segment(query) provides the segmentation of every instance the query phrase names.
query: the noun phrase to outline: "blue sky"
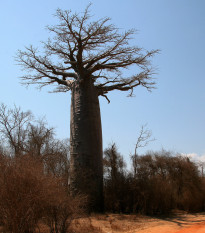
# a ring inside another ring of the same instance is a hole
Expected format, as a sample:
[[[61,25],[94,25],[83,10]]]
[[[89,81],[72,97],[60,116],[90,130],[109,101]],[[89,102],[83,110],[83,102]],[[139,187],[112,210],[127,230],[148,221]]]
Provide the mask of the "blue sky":
[[[157,89],[150,93],[140,87],[135,89],[135,98],[127,98],[125,93],[115,91],[109,94],[110,104],[104,99],[100,98],[103,130],[104,148],[110,143],[116,142],[120,152],[127,158],[134,152],[135,143],[141,126],[146,123],[156,139],[147,147],[138,152],[142,153],[146,150],[156,150],[165,149],[186,154],[195,154],[199,156],[205,156],[205,74],[204,70],[205,64],[205,0],[105,0],[101,1],[93,0],[91,9],[94,20],[107,16],[111,18],[113,23],[124,31],[133,28],[139,30],[131,43],[147,49],[161,49],[160,53],[153,58],[153,64],[157,70],[155,77],[157,82]],[[75,12],[82,12],[90,1],[84,0],[34,0],[17,0],[1,0],[0,5],[0,26],[1,30],[0,43],[0,77],[1,81],[0,90],[0,101],[11,107],[15,104],[25,110],[31,110],[36,117],[46,116],[49,125],[56,127],[56,136],[60,138],[69,137],[70,114],[70,93],[49,94],[47,89],[37,90],[33,85],[26,90],[25,86],[21,86],[18,78],[24,73],[16,63],[14,58],[17,50],[29,45],[39,46],[39,42],[47,39],[49,35],[45,29],[46,25],[58,23],[53,16],[57,8],[70,9]]]

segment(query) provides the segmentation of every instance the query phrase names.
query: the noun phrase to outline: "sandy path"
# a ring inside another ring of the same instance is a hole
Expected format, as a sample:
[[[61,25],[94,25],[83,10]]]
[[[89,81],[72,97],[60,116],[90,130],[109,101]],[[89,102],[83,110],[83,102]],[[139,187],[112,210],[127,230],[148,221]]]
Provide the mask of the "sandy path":
[[[156,227],[152,227],[148,229],[144,230],[138,230],[133,233],[205,233],[205,223],[201,224],[197,224],[190,227],[183,228],[180,230],[178,230],[176,231],[175,227],[166,226],[162,227],[160,226]]]
[[[165,219],[156,220],[150,223],[146,224],[144,228],[139,229],[133,232],[134,233],[205,233],[205,215],[201,214],[196,214],[198,215],[179,215],[179,216],[175,218]]]
[[[205,222],[204,222],[200,224],[196,224],[190,227],[186,228],[183,229],[176,232],[174,233],[205,233]]]
[[[87,218],[83,218],[76,220],[74,226],[75,232],[92,233],[153,233],[205,233],[205,214],[190,214],[180,213],[174,216],[176,217],[164,218],[155,218],[143,216],[127,215],[112,214],[102,215],[97,215],[91,216]]]

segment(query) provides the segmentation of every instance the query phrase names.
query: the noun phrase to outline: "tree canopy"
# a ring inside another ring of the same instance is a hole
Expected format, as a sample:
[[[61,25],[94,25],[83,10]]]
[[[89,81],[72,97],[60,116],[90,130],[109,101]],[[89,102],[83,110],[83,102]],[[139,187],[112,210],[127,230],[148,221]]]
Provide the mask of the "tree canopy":
[[[37,84],[41,87],[52,84],[58,84],[53,92],[64,92],[72,90],[73,81],[78,80],[82,82],[91,78],[98,90],[98,94],[107,98],[106,94],[112,90],[129,91],[130,97],[133,93],[133,88],[140,85],[150,90],[154,87],[155,83],[152,78],[153,70],[149,58],[156,54],[159,50],[146,51],[140,47],[128,45],[136,30],[131,30],[121,33],[119,29],[110,23],[110,18],[103,18],[96,21],[90,21],[91,16],[89,10],[90,4],[82,14],[72,13],[71,11],[58,9],[55,16],[59,19],[58,25],[47,27],[48,31],[52,33],[53,37],[48,39],[46,42],[42,42],[43,46],[42,52],[32,46],[26,47],[24,51],[19,50],[16,58],[19,64],[30,73],[21,77],[23,84]],[[123,71],[133,66],[136,70],[135,74],[128,76],[123,75]]]

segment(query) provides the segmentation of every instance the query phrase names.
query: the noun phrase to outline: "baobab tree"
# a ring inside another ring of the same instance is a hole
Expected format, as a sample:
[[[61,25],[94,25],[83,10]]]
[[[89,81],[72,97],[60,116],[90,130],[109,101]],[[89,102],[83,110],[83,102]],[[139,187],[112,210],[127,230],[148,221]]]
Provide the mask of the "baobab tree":
[[[103,208],[103,176],[102,153],[102,142],[101,119],[99,101],[99,96],[105,97],[110,102],[107,95],[110,92],[115,90],[124,91],[129,91],[129,96],[132,96],[134,88],[138,86],[142,86],[149,90],[153,88],[155,83],[152,78],[153,74],[153,70],[150,61],[150,57],[157,53],[157,50],[146,51],[136,46],[130,46],[129,42],[135,31],[131,30],[121,33],[119,29],[110,23],[110,18],[103,18],[96,21],[90,21],[89,5],[82,14],[73,13],[70,11],[57,9],[56,14],[59,21],[58,25],[46,27],[54,36],[43,43],[42,52],[32,46],[26,47],[24,51],[18,51],[17,56],[18,63],[29,73],[20,78],[25,85],[36,84],[42,87],[49,85],[56,84],[56,88],[52,92],[64,92],[71,91],[70,142],[70,189],[72,193],[83,193],[88,195],[90,199],[90,209],[96,211],[101,211]],[[131,67],[135,67],[137,73],[127,76],[123,75],[123,71]]]

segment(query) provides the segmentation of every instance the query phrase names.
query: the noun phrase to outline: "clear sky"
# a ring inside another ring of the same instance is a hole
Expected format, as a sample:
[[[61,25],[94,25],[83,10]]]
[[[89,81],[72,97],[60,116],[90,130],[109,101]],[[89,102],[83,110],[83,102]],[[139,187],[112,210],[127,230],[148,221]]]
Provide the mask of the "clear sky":
[[[110,143],[116,142],[120,152],[127,158],[134,152],[135,143],[141,126],[146,123],[156,139],[146,148],[138,152],[142,153],[146,150],[157,150],[164,149],[187,154],[195,154],[200,157],[205,156],[205,36],[205,0],[102,0],[93,0],[91,9],[94,20],[107,16],[112,18],[112,23],[124,30],[133,28],[139,30],[132,43],[149,50],[154,49],[161,49],[160,53],[153,58],[153,64],[157,69],[156,79],[158,87],[150,93],[141,87],[135,89],[135,98],[128,98],[125,93],[116,91],[109,94],[110,104],[104,99],[100,97],[103,130],[104,148]],[[61,138],[68,138],[70,121],[70,93],[49,94],[47,89],[37,90],[33,85],[27,89],[20,85],[19,77],[24,74],[21,67],[17,66],[14,58],[17,50],[29,45],[39,46],[39,42],[47,39],[50,35],[45,29],[46,25],[58,23],[53,16],[57,8],[70,9],[75,12],[82,12],[90,1],[86,0],[10,0],[0,0],[0,27],[1,31],[0,38],[0,101],[11,107],[15,104],[25,110],[31,110],[36,117],[45,116],[49,125],[56,127],[56,137]]]

